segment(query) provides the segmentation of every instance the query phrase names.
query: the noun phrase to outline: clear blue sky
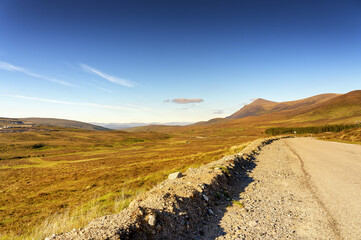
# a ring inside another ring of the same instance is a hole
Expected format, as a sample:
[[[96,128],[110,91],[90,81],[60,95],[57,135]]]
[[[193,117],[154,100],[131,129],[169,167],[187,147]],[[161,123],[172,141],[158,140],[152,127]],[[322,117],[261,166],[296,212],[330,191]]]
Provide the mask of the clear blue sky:
[[[0,0],[0,117],[51,117],[71,119],[89,122],[192,122],[230,115],[252,99],[259,97],[275,101],[295,100],[322,93],[344,93],[361,88],[361,1],[305,0],[262,0],[215,1],[211,0],[133,1],[16,0]]]

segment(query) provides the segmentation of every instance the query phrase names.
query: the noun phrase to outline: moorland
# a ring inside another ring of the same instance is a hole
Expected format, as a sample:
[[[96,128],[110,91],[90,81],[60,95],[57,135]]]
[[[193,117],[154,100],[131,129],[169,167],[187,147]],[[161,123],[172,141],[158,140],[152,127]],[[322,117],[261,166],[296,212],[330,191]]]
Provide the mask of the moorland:
[[[156,125],[133,128],[126,131],[106,131],[109,129],[97,128],[72,122],[71,127],[66,121],[56,120],[26,119],[27,124],[32,124],[31,128],[13,132],[0,132],[0,236],[5,239],[37,239],[53,233],[83,226],[91,219],[104,215],[118,212],[128,205],[134,196],[149,189],[166,178],[170,172],[183,171],[190,167],[196,167],[240,151],[250,142],[261,137],[267,137],[266,130],[271,128],[323,126],[329,124],[352,124],[356,127],[333,132],[320,132],[313,135],[323,139],[357,143],[361,143],[361,130],[357,126],[361,121],[361,91],[354,91],[346,94],[324,94],[301,100],[279,103],[258,99],[227,118],[220,118],[185,126],[166,126]],[[9,124],[10,119],[2,119]],[[305,131],[304,135],[312,134]]]

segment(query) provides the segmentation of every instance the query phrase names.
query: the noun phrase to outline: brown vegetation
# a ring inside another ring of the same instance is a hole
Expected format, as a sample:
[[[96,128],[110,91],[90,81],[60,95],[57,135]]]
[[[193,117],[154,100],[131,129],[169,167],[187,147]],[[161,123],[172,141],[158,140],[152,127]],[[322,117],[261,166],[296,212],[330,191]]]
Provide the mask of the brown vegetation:
[[[255,136],[241,137],[235,142],[235,138],[213,137],[215,138],[204,137],[175,135],[171,136],[163,133],[131,133],[120,131],[111,131],[107,132],[72,130],[63,130],[59,131],[50,131],[11,133],[0,134],[0,194],[0,232],[9,236],[13,238],[17,235],[37,237],[42,236],[40,230],[49,220],[49,216],[54,219],[54,214],[62,215],[56,219],[67,217],[67,228],[79,227],[93,218],[106,214],[118,212],[129,203],[130,199],[138,193],[149,189],[157,183],[165,179],[168,174],[174,171],[182,171],[191,166],[195,167],[215,160],[226,154],[240,150],[243,146],[231,148],[233,145],[254,140]]]
[[[342,131],[343,132],[331,133],[332,132],[320,134],[317,135],[318,139],[325,140],[343,142],[348,143],[361,144],[361,130],[360,128],[358,129],[353,129]]]
[[[282,102],[274,102],[263,99],[260,98],[245,106],[227,118],[231,119],[236,119],[243,118],[249,116],[255,116],[288,110],[298,110],[303,109],[309,107],[313,107],[336,97],[340,94],[322,94],[318,95],[308,98],[294,101]]]
[[[168,174],[175,171],[183,171],[190,167],[195,167],[218,159],[224,155],[240,151],[246,143],[264,135],[265,129],[273,127],[287,127],[318,126],[328,124],[341,124],[361,122],[361,91],[354,91],[311,106],[295,109],[288,109],[257,116],[251,116],[238,119],[218,119],[187,126],[150,126],[131,129],[132,132],[116,131],[92,131],[65,129],[46,127],[46,131],[40,127],[34,132],[0,133],[0,230],[1,238],[13,239],[17,235],[36,237],[44,236],[44,228],[54,231],[63,231],[82,226],[91,219],[106,214],[118,212],[128,204],[131,198],[138,193],[149,189],[157,183],[165,179]],[[322,133],[325,139],[339,139],[357,142],[360,135],[359,130],[349,130],[332,134]],[[60,224],[63,228],[56,227]]]

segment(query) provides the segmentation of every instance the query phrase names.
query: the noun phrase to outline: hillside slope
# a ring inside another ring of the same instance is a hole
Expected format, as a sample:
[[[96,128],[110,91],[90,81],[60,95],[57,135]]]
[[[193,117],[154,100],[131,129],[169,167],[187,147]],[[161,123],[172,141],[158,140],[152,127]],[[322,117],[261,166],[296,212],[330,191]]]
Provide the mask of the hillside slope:
[[[246,117],[251,116],[255,116],[288,110],[292,110],[301,109],[317,105],[336,97],[340,94],[321,94],[315,96],[299,100],[283,102],[274,102],[270,101],[260,98],[249,104],[245,106],[238,111],[226,118],[230,119],[237,119]]]
[[[302,118],[311,120],[328,119],[342,119],[349,118],[354,119],[360,121],[361,111],[361,90],[357,90],[336,97],[329,100],[316,107],[311,109],[306,113],[299,115],[298,118]]]
[[[247,105],[246,105],[236,112],[225,118],[232,119],[237,119],[249,116],[255,116],[260,115],[271,112],[275,105],[277,105],[277,102],[270,101],[260,98],[259,98]]]
[[[233,136],[256,135],[260,134],[266,129],[270,127],[305,126],[346,123],[353,123],[361,121],[361,91],[357,90],[344,94],[323,94],[300,100],[278,103],[260,99],[246,106],[237,113],[243,118],[218,118],[196,123],[192,125],[175,127],[169,126],[155,126],[139,127],[135,129],[130,129],[130,131],[152,131],[161,132],[169,134],[178,133],[199,136],[211,136],[216,137],[221,136]]]
[[[328,124],[339,124],[356,123],[361,121],[361,90],[357,90],[344,94],[340,95],[319,103],[293,109],[280,111],[262,115],[245,117],[243,118],[231,120],[225,124],[233,128],[237,126],[246,126],[250,125],[257,128],[257,129],[273,127],[300,126],[316,126]]]
[[[19,120],[28,123],[38,125],[48,126],[55,127],[72,128],[77,129],[90,130],[105,131],[110,130],[110,129],[83,122],[71,120],[62,119],[50,118],[19,118]]]

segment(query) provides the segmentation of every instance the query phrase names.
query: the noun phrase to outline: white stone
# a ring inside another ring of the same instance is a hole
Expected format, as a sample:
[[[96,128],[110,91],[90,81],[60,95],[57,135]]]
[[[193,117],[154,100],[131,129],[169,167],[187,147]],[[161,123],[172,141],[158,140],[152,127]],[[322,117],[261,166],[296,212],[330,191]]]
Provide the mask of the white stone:
[[[149,225],[151,226],[155,226],[156,222],[156,216],[154,215],[150,215],[148,221]]]
[[[169,174],[168,179],[170,179],[170,180],[179,178],[183,176],[181,172],[174,172],[176,173]]]

